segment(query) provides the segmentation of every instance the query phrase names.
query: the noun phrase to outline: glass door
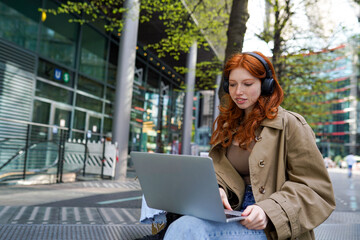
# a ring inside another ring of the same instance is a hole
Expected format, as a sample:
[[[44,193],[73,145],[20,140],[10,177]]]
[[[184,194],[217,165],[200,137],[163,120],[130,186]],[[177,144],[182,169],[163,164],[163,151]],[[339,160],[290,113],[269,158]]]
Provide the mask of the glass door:
[[[87,140],[93,140],[97,141],[101,139],[101,115],[95,114],[91,112],[83,111],[79,110],[75,110],[74,118],[74,122],[72,130],[72,139],[83,141],[89,133],[91,134],[90,138]]]
[[[91,131],[91,137],[89,140],[99,141],[101,138],[101,116],[97,116],[92,114],[88,114],[88,131]]]
[[[49,125],[54,125],[60,127],[65,127],[69,128],[70,127],[71,115],[71,108],[66,107],[57,105],[54,102],[51,107]],[[59,130],[57,127],[53,127],[52,131],[49,131],[49,140],[55,140],[59,135]]]
[[[55,110],[54,122],[53,125],[62,126],[60,127],[65,127],[69,128],[70,127],[71,115],[71,110],[68,110],[57,108]]]

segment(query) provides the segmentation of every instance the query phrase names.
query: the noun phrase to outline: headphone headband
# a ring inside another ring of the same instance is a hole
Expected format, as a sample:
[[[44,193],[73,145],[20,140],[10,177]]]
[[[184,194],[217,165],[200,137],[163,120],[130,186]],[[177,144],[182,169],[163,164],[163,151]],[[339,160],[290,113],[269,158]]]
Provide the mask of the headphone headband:
[[[266,73],[266,77],[263,79],[272,78],[272,72],[268,64],[263,57],[262,58],[259,54],[252,52],[244,52],[243,54],[249,55],[255,57],[257,60],[261,62],[265,69]]]

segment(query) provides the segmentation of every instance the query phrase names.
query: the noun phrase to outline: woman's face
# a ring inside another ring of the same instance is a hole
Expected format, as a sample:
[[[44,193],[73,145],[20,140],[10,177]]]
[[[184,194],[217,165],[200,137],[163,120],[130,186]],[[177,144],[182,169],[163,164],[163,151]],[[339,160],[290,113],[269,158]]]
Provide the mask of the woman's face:
[[[251,75],[249,71],[241,67],[231,70],[229,77],[229,93],[232,99],[240,109],[245,109],[245,115],[248,115],[250,113],[261,94],[261,80]]]

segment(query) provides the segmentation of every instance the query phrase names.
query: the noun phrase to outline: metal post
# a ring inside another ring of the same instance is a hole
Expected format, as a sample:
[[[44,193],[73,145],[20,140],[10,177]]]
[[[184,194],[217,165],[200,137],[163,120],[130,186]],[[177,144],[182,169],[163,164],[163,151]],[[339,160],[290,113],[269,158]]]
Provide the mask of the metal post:
[[[88,142],[88,135],[86,132],[85,142],[85,146],[84,157],[83,172],[83,176],[85,176],[86,165],[87,157],[87,152],[88,146],[87,148]]]
[[[29,147],[30,135],[30,124],[28,124],[27,127],[26,143],[25,148],[25,156],[24,161],[23,176],[23,180],[25,180],[26,176],[26,168],[28,156]]]
[[[103,147],[102,162],[101,177],[102,180],[104,176],[104,170],[106,158],[105,157],[105,148],[106,142],[104,138],[102,139],[103,141]]]
[[[194,95],[195,77],[196,66],[197,56],[197,42],[195,41],[191,47],[189,53],[187,57],[187,67],[188,71],[185,76],[186,90],[185,102],[184,109],[184,116],[182,136],[182,154],[189,155],[191,154],[191,144],[192,122],[193,100]]]
[[[113,138],[113,143],[117,143],[119,148],[119,164],[116,165],[115,178],[117,180],[126,178],[127,165],[129,132],[131,107],[132,99],[133,85],[135,70],[136,50],[140,5],[139,0],[126,0],[124,4],[128,10],[125,14],[124,19],[124,27],[121,36],[119,48],[118,63],[116,81],[116,90],[112,132]]]
[[[58,160],[57,183],[61,183],[62,181],[63,171],[64,165],[64,161],[65,143],[66,135],[65,130],[61,129],[60,130],[60,138],[59,151]]]
[[[59,159],[61,163],[60,166],[60,183],[62,182],[63,170],[63,163],[64,165],[63,158],[63,131],[64,130],[60,129],[60,157],[59,155],[60,159]]]
[[[62,166],[61,168],[62,163],[62,159],[61,154],[62,154],[61,147],[62,146],[61,139],[61,133],[62,129],[60,129],[59,145],[58,152],[58,156],[57,173],[56,182],[59,183],[61,182],[61,172]]]
[[[214,96],[214,106],[213,117],[213,121],[215,121],[219,114],[219,110],[218,108],[220,104],[219,96],[218,91],[219,90],[215,90],[214,93],[215,93]],[[216,80],[216,84],[219,88],[221,84],[221,79],[222,75],[220,74],[218,75],[217,76]],[[214,127],[216,128],[216,124]]]

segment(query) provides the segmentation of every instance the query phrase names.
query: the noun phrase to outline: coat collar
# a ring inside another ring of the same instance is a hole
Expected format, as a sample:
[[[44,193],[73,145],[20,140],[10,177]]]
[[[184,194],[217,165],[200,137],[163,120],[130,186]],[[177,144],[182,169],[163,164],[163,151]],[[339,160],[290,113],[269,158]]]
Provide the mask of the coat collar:
[[[261,122],[260,126],[274,128],[280,130],[284,129],[283,128],[283,121],[285,113],[285,110],[281,107],[279,105],[278,109],[278,113],[276,118],[272,119],[265,119]],[[214,147],[218,146],[218,145],[222,142],[220,141],[211,146],[210,152]],[[233,130],[233,135],[236,131],[237,130]]]
[[[283,122],[285,111],[282,107],[279,106],[278,109],[278,113],[276,118],[272,119],[265,119],[261,122],[260,126],[273,128],[281,130],[283,129]]]

